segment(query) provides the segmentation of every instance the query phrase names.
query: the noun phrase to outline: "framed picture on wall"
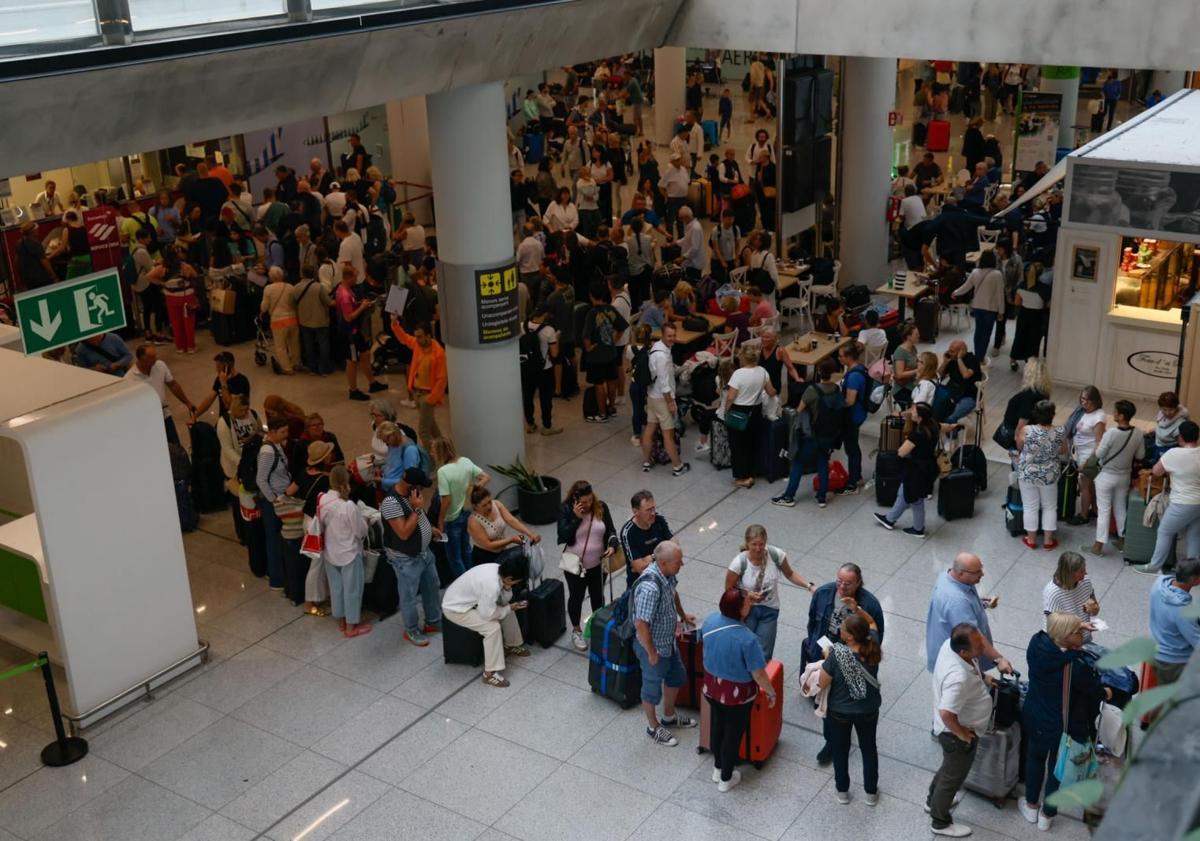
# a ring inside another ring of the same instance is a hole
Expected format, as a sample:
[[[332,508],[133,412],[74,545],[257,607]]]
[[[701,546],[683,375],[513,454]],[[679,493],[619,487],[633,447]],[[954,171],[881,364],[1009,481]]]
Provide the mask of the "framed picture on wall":
[[[1097,282],[1097,268],[1099,256],[1099,252],[1097,248],[1078,246],[1073,250],[1072,267],[1072,279],[1087,282]]]

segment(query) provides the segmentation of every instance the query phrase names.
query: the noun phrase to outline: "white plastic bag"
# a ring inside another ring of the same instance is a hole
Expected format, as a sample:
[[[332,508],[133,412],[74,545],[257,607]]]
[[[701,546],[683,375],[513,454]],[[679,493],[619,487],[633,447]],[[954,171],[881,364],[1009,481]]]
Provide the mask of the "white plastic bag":
[[[544,576],[544,551],[540,543],[535,544],[530,542],[524,542],[525,553],[529,563],[529,572],[528,581],[530,589],[534,588],[540,583]]]

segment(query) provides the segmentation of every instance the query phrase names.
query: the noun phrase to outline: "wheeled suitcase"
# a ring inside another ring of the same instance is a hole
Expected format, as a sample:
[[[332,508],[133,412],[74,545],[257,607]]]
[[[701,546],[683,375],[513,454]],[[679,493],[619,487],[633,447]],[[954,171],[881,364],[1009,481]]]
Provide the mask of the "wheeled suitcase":
[[[714,120],[703,120],[702,125],[705,141],[705,148],[708,149],[719,145],[719,135],[718,137],[719,126],[718,122]]]
[[[237,344],[239,340],[236,315],[230,315],[213,312],[210,315],[209,324],[214,340],[218,345],[227,346]]]
[[[712,194],[712,187],[707,178],[699,178],[690,183],[687,196],[687,203],[698,219],[709,215],[708,211],[710,198]]]
[[[931,152],[948,152],[950,142],[951,126],[950,121],[938,120],[930,120],[928,127],[925,145],[927,150]]]
[[[704,679],[703,656],[703,643],[698,630],[693,628],[677,635],[677,644],[683,664],[685,676],[685,684],[679,689],[676,699],[676,705],[695,709],[699,709]]]
[[[615,701],[623,708],[629,708],[640,703],[641,677],[640,666],[633,648],[634,634],[632,628],[611,618],[613,609],[611,603],[597,611],[592,617],[589,660],[589,684],[592,691]]]
[[[738,199],[734,199],[731,203],[736,226],[743,232],[754,230],[756,220],[756,207],[753,193]]]
[[[598,416],[599,412],[598,402],[595,389],[589,385],[583,390],[583,399],[581,402],[583,415],[584,419]]]
[[[525,136],[526,143],[528,150],[526,157],[526,164],[536,164],[540,162],[544,156],[545,148],[545,136],[540,133],[535,133],[527,132]]]
[[[719,470],[728,469],[731,465],[731,456],[728,429],[723,421],[718,418],[714,418],[711,428],[709,440],[710,448],[710,461],[713,467]]]
[[[186,478],[174,480],[174,488],[181,531],[188,532],[195,530],[198,526],[199,520],[194,502],[192,481]]]
[[[774,482],[790,474],[790,461],[788,457],[788,422],[782,417],[774,420],[764,420],[760,435],[756,443],[755,466],[755,473],[763,477],[769,482]]]
[[[951,455],[951,463],[953,468],[969,469],[974,473],[976,481],[976,491],[980,493],[985,492],[987,488],[988,462],[981,446],[982,420],[982,413],[976,410],[975,439],[974,444],[963,444]]]
[[[562,581],[554,578],[547,578],[526,594],[527,606],[523,612],[526,614],[529,632],[526,643],[535,642],[547,649],[566,631],[566,607],[564,589]]]
[[[966,468],[952,468],[950,472],[939,480],[937,506],[939,515],[947,520],[973,517],[976,491],[976,476],[973,470]]]
[[[399,608],[399,597],[398,584],[395,572],[385,553],[381,553],[372,580],[364,584],[363,605],[376,613],[381,621],[395,614]]]
[[[1144,482],[1129,493],[1126,518],[1123,554],[1125,562],[1131,564],[1142,564],[1149,563],[1153,555],[1157,540],[1158,526],[1147,527],[1142,524],[1146,506],[1145,494],[1146,488]],[[1175,545],[1172,545],[1163,566],[1172,565],[1176,559]]]
[[[220,464],[220,445],[215,428],[209,422],[197,421],[190,427],[193,490],[197,508],[202,512],[208,513],[223,510],[226,506],[225,476]]]
[[[1007,497],[1004,506],[1005,527],[1010,536],[1017,537],[1024,534],[1023,515],[1023,502],[1018,488],[1010,486],[1007,490]]]
[[[439,581],[439,588],[443,590],[449,586],[454,580],[454,576],[449,565],[447,551],[447,541],[432,540],[430,544],[430,551],[434,554],[435,564]]]
[[[880,438],[879,451],[897,451],[904,442],[904,433],[905,421],[902,415],[896,414],[883,417],[880,424]]]
[[[483,639],[481,635],[472,629],[466,628],[455,623],[443,614],[442,625],[442,637],[444,656],[444,662],[448,664],[460,664],[477,667],[483,663],[484,658]]]
[[[939,305],[935,296],[927,296],[916,301],[913,306],[913,319],[919,331],[921,341],[927,343],[935,342],[938,336],[940,315]]]
[[[989,798],[1001,806],[1018,784],[1021,768],[1021,722],[1015,722],[1008,727],[991,729],[987,732],[977,734],[978,744],[974,761],[964,784],[967,789]]]
[[[1057,489],[1057,518],[1063,522],[1075,516],[1077,502],[1078,488],[1077,469],[1073,463],[1068,463],[1061,471]]]
[[[1020,673],[1014,672],[1008,675],[1000,675],[999,679],[990,691],[994,700],[994,728],[1006,728],[1021,720],[1022,704],[1022,698],[1020,688]]]
[[[777,660],[770,660],[766,666],[766,673],[776,693],[776,701],[773,708],[769,707],[766,695],[760,691],[753,702],[749,726],[739,751],[739,760],[751,762],[758,769],[769,758],[778,742],[782,730],[784,698],[783,664]],[[701,694],[698,753],[711,750],[711,711],[707,698]]]
[[[876,501],[879,506],[890,507],[895,504],[896,498],[901,482],[902,462],[897,450],[885,450],[881,449],[876,456],[874,481]]]

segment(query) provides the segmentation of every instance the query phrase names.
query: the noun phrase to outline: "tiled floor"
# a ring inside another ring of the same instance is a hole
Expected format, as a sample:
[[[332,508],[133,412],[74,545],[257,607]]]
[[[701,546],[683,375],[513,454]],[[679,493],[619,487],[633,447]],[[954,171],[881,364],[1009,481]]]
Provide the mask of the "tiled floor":
[[[835,805],[830,770],[816,767],[820,724],[794,691],[809,595],[785,588],[777,654],[786,666],[785,730],[777,752],[761,771],[746,769],[744,785],[723,796],[707,781],[709,760],[695,753],[696,731],[683,731],[678,748],[656,748],[645,737],[639,711],[622,711],[587,690],[587,663],[566,641],[510,665],[511,689],[483,687],[475,670],[442,664],[440,641],[423,650],[404,643],[398,620],[384,621],[368,637],[344,641],[330,620],[303,615],[250,575],[227,513],[207,515],[184,541],[200,636],[212,644],[212,662],[85,733],[93,749],[86,761],[65,769],[40,768],[37,751],[52,737],[36,673],[0,683],[0,841],[288,841],[414,839],[457,841],[578,841],[682,837],[690,839],[800,839],[849,836],[865,840],[923,837],[929,824],[920,807],[939,751],[929,738],[930,688],[924,665],[924,619],[931,585],[957,552],[968,549],[985,559],[984,591],[1002,597],[992,623],[1002,649],[1023,672],[1025,644],[1040,625],[1040,593],[1053,568],[1050,554],[1026,549],[1004,531],[1000,509],[1009,468],[997,460],[973,519],[946,523],[932,514],[924,542],[876,528],[871,492],[835,499],[822,511],[805,498],[794,511],[770,506],[779,482],[740,492],[700,457],[686,478],[639,471],[639,453],[629,444],[628,407],[608,426],[583,424],[578,401],[555,404],[564,435],[526,440],[530,463],[565,482],[588,478],[621,519],[633,491],[650,487],[679,537],[688,558],[679,582],[686,608],[701,615],[710,611],[746,525],[761,522],[805,576],[828,582],[842,561],[858,561],[888,615],[882,672],[884,707],[879,729],[882,800],[878,807]],[[323,414],[349,455],[367,451],[369,430],[365,407],[346,401],[341,378],[281,377],[250,365],[255,404],[274,391]],[[1112,645],[1144,632],[1149,578],[1135,575],[1111,554],[1088,563],[1111,628],[1099,640]],[[969,795],[957,814],[981,839],[1040,838],[1010,802],[1004,810]],[[212,378],[209,344],[197,357],[161,353],[190,396],[197,400]],[[992,367],[988,431],[1018,384],[1001,355]],[[1060,818],[1057,838],[1084,838],[1083,825]],[[1061,535],[1065,549],[1087,540],[1090,530],[1065,528]],[[0,646],[0,670],[28,659],[22,652]],[[398,403],[400,376],[392,375],[390,397]],[[691,430],[683,443],[690,454],[696,439]],[[249,366],[250,346],[236,350]]]

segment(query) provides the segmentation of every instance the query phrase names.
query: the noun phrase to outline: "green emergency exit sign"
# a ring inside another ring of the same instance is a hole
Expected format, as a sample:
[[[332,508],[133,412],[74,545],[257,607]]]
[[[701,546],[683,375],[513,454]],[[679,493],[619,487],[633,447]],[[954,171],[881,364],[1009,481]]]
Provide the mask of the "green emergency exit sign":
[[[14,299],[25,355],[34,355],[82,340],[90,336],[113,331],[124,327],[126,323],[118,270],[110,269],[18,294]]]

